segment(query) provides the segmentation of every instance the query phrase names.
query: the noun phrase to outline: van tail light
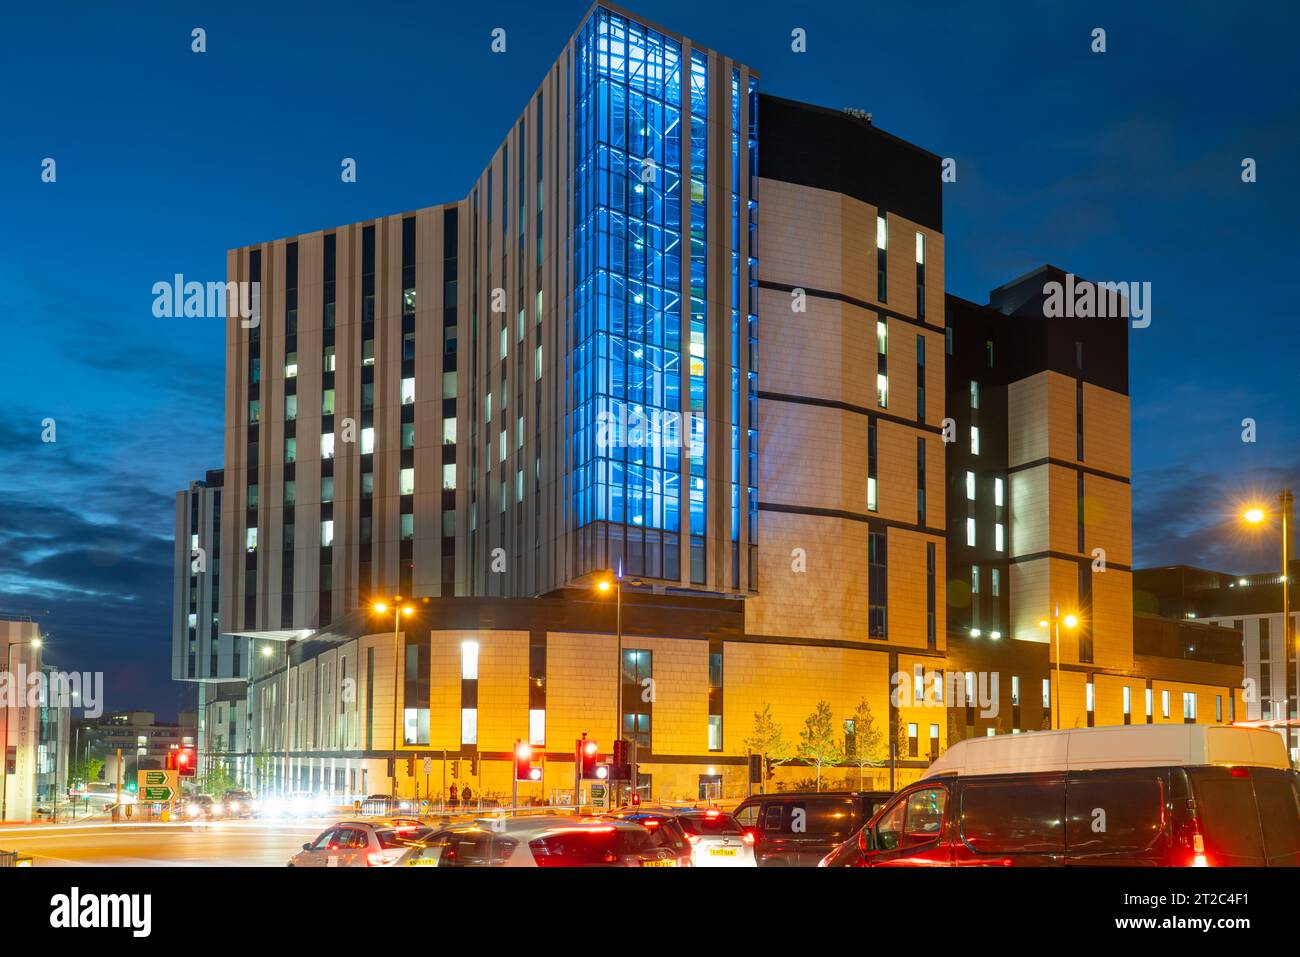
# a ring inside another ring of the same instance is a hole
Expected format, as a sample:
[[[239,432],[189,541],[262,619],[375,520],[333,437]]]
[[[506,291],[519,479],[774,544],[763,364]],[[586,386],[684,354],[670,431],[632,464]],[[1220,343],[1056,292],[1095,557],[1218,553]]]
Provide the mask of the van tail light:
[[[1198,814],[1195,801],[1188,801],[1189,820],[1181,827],[1176,843],[1181,851],[1185,856],[1182,866],[1197,867],[1207,867],[1211,865],[1205,850],[1205,842],[1200,827]]]

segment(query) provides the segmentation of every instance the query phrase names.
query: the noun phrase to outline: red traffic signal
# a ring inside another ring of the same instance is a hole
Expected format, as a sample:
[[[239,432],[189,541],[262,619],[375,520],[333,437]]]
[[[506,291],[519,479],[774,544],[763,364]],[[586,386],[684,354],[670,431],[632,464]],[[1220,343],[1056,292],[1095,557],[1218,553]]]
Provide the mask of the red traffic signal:
[[[536,781],[541,779],[541,769],[532,767],[532,746],[517,740],[515,744],[514,753],[515,781]]]
[[[581,775],[583,779],[594,779],[598,777],[597,767],[599,763],[598,744],[594,741],[583,741],[580,751],[581,767]]]
[[[195,751],[194,747],[180,747],[169,751],[167,758],[167,770],[177,770],[180,777],[194,777],[197,772],[197,764]]]

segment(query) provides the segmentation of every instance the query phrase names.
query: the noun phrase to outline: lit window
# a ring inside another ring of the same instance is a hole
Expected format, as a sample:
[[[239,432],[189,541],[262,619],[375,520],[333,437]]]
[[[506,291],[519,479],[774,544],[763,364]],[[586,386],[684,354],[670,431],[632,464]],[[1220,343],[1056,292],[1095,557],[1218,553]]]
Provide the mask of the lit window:
[[[461,643],[462,661],[462,679],[476,679],[480,676],[478,672],[479,652],[479,644],[475,641],[465,641]]]
[[[296,463],[296,437],[286,437],[285,441],[284,462],[288,464]]]
[[[966,496],[968,500],[974,501],[976,497],[976,485],[975,474],[970,471],[965,472]]]
[[[413,514],[409,513],[402,513],[400,516],[400,536],[402,541],[410,541],[413,537]]]
[[[507,444],[508,438],[507,431],[503,429],[499,434],[499,461],[504,462],[507,456]]]
[[[248,402],[248,420],[249,424],[257,424],[260,420],[260,401],[255,399]]]
[[[976,520],[972,517],[968,517],[966,524],[966,538],[968,547],[974,547],[976,543]]]
[[[879,355],[888,355],[888,333],[886,320],[878,319],[877,324],[877,350]]]
[[[883,373],[877,373],[877,402],[879,407],[884,408],[888,408],[888,376]]]
[[[1004,551],[1004,525],[1001,523],[995,523],[995,550],[999,552]]]
[[[529,744],[535,746],[543,746],[545,742],[545,735],[546,713],[544,709],[531,709],[529,713]]]
[[[917,231],[916,236],[916,247],[915,260],[918,265],[924,265],[925,259],[925,254],[924,250],[925,244],[925,238],[923,233]]]
[[[335,442],[335,435],[331,432],[321,435],[321,440],[320,444],[321,452],[322,459],[332,459],[334,456]]]
[[[973,425],[970,430],[971,449],[971,453],[977,455],[979,454],[979,428]]]
[[[444,490],[453,490],[457,488],[456,479],[456,466],[454,462],[443,466],[443,477],[442,486]]]
[[[321,547],[328,547],[332,545],[334,536],[334,523],[332,519],[330,520],[323,520],[321,523]]]
[[[882,215],[877,215],[876,237],[877,249],[887,249],[887,224],[886,217]]]
[[[297,395],[286,395],[284,400],[285,414],[286,421],[292,421],[296,420],[297,404]]]
[[[362,357],[362,365],[374,365],[374,339],[367,339],[363,342]]]
[[[1123,712],[1124,715],[1131,715],[1131,689],[1127,686],[1123,686],[1122,690]]]
[[[411,404],[415,402],[415,379],[411,377],[401,379],[401,404],[406,405]]]
[[[1150,719],[1153,713],[1153,696],[1152,689],[1148,688],[1145,691],[1145,710],[1147,718]]]
[[[334,372],[336,367],[335,351],[335,347],[331,345],[324,347],[323,354],[323,372]]]
[[[1162,717],[1168,718],[1170,713],[1170,696],[1169,691],[1165,690],[1161,694],[1161,701]]]
[[[877,479],[873,477],[869,477],[867,481],[867,497],[868,509],[871,511],[877,511]]]
[[[1020,706],[1020,680],[1019,676],[1012,676],[1012,706]]]
[[[478,713],[476,708],[462,708],[462,717],[461,744],[477,744],[477,721]]]
[[[500,333],[500,343],[499,358],[503,359],[507,358],[508,352],[508,332],[506,323],[504,319]]]
[[[399,495],[409,495],[414,493],[414,468],[401,468],[399,475]]]
[[[329,389],[324,389],[322,393],[322,398],[321,411],[322,415],[330,415],[334,414],[335,408],[335,394],[333,388]]]
[[[1184,720],[1195,721],[1197,714],[1197,697],[1195,692],[1183,692],[1183,704]]]
[[[516,446],[517,449],[522,449],[524,440],[524,420],[522,415],[517,417]]]
[[[535,380],[540,380],[542,376],[543,360],[543,346],[537,345],[535,352]]]
[[[333,501],[334,487],[334,480],[332,476],[323,476],[321,479],[321,503],[329,503]]]
[[[246,530],[246,549],[251,552],[257,550],[258,530],[256,527],[251,527]]]
[[[516,502],[522,502],[523,496],[523,473],[521,468],[516,471]]]
[[[454,445],[457,440],[457,419],[454,417],[445,417],[443,421],[442,441],[444,445]]]
[[[371,454],[374,450],[374,427],[363,427],[361,435],[361,454]]]
[[[1051,692],[1050,679],[1043,679],[1042,684],[1042,703],[1044,708],[1049,709],[1051,708]]]
[[[297,376],[298,367],[297,364],[297,356],[296,352],[287,353],[284,371],[284,378],[293,378]]]
[[[1086,708],[1087,712],[1093,712],[1095,709],[1095,695],[1094,684],[1091,680],[1086,683]]]
[[[970,383],[970,407],[973,409],[979,409],[979,382],[972,380]]]
[[[1004,489],[1003,480],[1000,478],[995,478],[995,506],[1000,507],[1004,505]]]
[[[719,751],[723,750],[722,737],[722,715],[708,715],[708,751]]]
[[[442,397],[445,399],[455,399],[457,396],[457,373],[453,371],[443,373],[443,388]]]

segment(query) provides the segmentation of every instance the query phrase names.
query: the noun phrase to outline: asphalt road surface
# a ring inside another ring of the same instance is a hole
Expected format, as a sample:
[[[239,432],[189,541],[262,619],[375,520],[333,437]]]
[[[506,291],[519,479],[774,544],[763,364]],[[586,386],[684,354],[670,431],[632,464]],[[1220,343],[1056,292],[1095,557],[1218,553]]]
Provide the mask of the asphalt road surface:
[[[247,820],[165,824],[95,823],[71,825],[17,825],[0,827],[0,850],[14,850],[32,857],[34,866],[250,866],[284,867],[291,856],[338,818],[314,820],[271,821]]]

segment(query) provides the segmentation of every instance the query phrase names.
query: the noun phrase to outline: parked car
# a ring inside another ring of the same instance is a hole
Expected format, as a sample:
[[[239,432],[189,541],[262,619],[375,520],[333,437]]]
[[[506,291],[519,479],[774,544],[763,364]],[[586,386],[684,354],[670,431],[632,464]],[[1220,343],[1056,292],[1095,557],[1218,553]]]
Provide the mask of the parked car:
[[[635,821],[650,829],[662,829],[664,838],[679,841],[684,850],[686,865],[698,867],[754,867],[757,863],[754,851],[755,837],[744,829],[733,815],[714,808],[659,806],[637,806],[623,808],[612,813],[617,818]]]
[[[734,816],[746,833],[752,836],[757,866],[815,866],[828,853],[860,829],[891,796],[891,792],[871,791],[828,791],[824,792],[780,792],[749,797],[739,805]]]
[[[1078,729],[970,739],[954,744],[917,783],[900,792],[858,834],[825,857],[824,866],[1300,866],[1300,777],[1290,766],[1283,739],[1272,731],[1216,725],[1174,725],[1170,724]]]
[[[612,819],[546,815],[533,817],[485,819],[441,829],[402,854],[398,866],[477,867],[672,867],[679,865],[678,853],[661,843],[651,831],[637,823]]]
[[[301,851],[289,860],[288,867],[369,867],[392,866],[402,859],[407,851],[432,835],[432,829],[417,822],[397,821],[345,821],[324,830],[315,840],[303,845]]]

